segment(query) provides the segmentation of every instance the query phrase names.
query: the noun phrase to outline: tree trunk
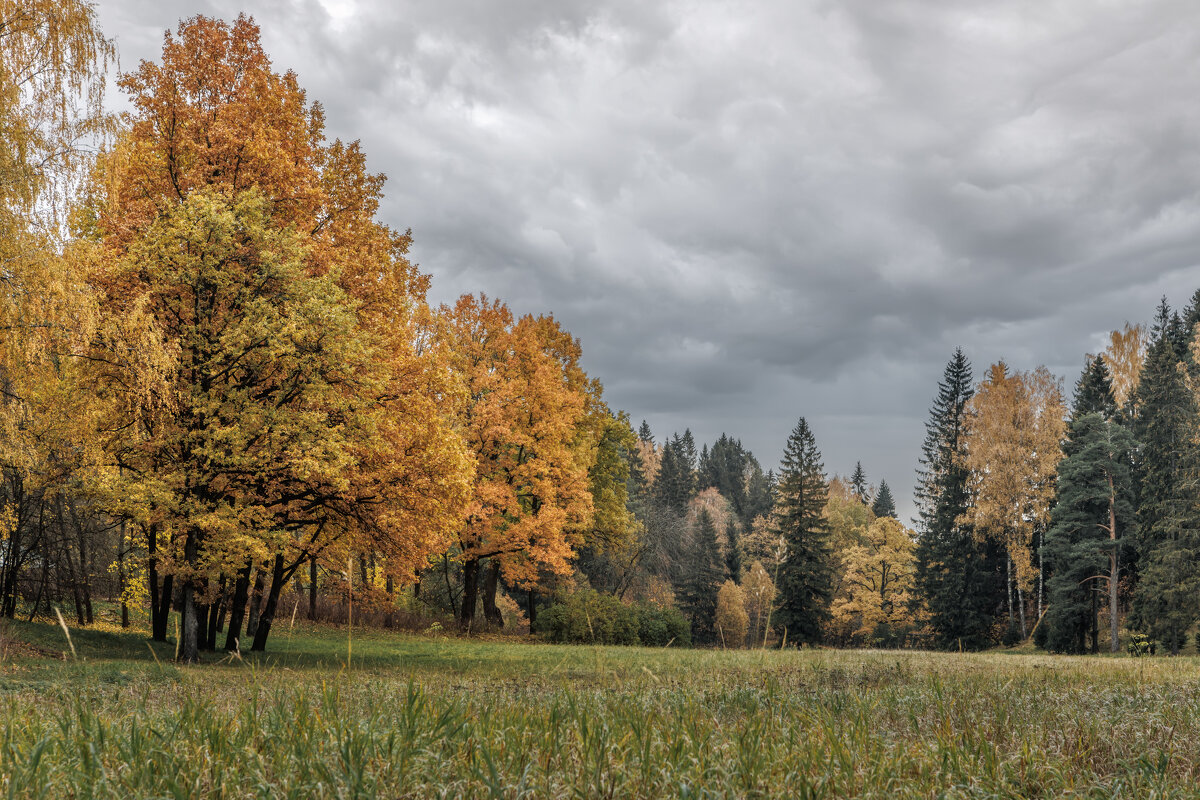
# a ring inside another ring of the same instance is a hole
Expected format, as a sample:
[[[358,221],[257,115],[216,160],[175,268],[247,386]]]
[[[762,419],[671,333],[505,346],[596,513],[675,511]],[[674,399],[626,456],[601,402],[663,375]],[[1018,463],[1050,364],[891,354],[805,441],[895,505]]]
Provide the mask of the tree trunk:
[[[310,557],[309,582],[308,592],[309,594],[308,613],[308,619],[315,622],[316,616],[318,567],[316,557]]]
[[[500,565],[498,560],[493,558],[490,562],[485,575],[482,596],[482,603],[485,620],[488,624],[496,628],[503,628],[503,617],[496,604],[496,599],[498,588]]]
[[[1017,593],[1019,620],[1022,642],[1027,638],[1027,631],[1025,609],[1025,603],[1023,595],[1023,590],[1019,584],[1017,587]]]
[[[174,586],[173,575],[169,574],[163,578],[155,619],[153,621],[152,640],[163,642],[167,641],[167,635],[169,616],[172,605]]]
[[[1013,627],[1014,623],[1013,594],[1013,585],[1011,556],[1006,555],[1007,605],[1009,624],[1009,628]]]
[[[226,637],[225,650],[232,652],[239,651],[239,639],[248,601],[249,585],[249,577],[252,566],[248,561],[245,566],[238,572],[233,592],[228,631]]]
[[[253,641],[252,651],[261,652],[265,650],[265,646],[276,611],[278,601],[284,582],[284,563],[282,554],[276,554],[273,566],[271,583],[264,608],[259,618]]]
[[[469,631],[475,616],[476,602],[479,587],[478,580],[480,564],[478,558],[471,558],[463,561],[463,583],[464,587],[460,617],[460,628]]]
[[[1090,587],[1090,603],[1091,609],[1090,616],[1091,654],[1098,654],[1099,650],[1099,645],[1098,636],[1099,632],[1098,615],[1099,610],[1098,597],[1098,592],[1094,581],[1089,581]]]
[[[193,602],[196,609],[198,646],[202,650],[209,650],[209,625],[210,619],[215,617],[211,604]],[[200,595],[206,592],[200,591]]]
[[[527,598],[527,615],[530,627],[530,632],[532,632],[536,617],[535,590],[529,588]]]
[[[1037,607],[1038,621],[1042,619],[1044,608],[1043,609],[1044,587],[1044,538],[1045,534],[1044,530],[1038,530],[1038,537],[1039,544],[1038,549],[1039,568],[1038,575],[1038,586]]]
[[[181,638],[179,652],[179,659],[182,663],[189,664],[197,663],[199,659],[199,628],[195,600],[194,596],[195,592],[192,582],[188,580],[182,589],[183,601],[181,628]]]
[[[252,639],[256,636],[259,621],[264,583],[264,572],[261,568],[256,570],[254,582],[247,613],[246,636]]]
[[[1115,515],[1115,490],[1111,473],[1108,477],[1110,491],[1109,508],[1109,529],[1111,545],[1110,556],[1109,597],[1110,623],[1110,633],[1111,637],[1110,652],[1114,653],[1118,652],[1119,640],[1118,605],[1118,594],[1119,572],[1117,545],[1117,531]]]

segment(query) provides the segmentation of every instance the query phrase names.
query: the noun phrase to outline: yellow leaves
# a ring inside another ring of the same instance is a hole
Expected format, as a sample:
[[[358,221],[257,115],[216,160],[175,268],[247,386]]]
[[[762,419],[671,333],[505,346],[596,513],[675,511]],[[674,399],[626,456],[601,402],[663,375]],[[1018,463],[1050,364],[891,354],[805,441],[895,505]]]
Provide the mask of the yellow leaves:
[[[1122,330],[1115,330],[1110,333],[1110,343],[1101,355],[1109,372],[1114,396],[1119,407],[1124,407],[1137,388],[1148,345],[1148,337],[1144,325],[1130,325],[1127,321]]]
[[[840,552],[844,571],[831,608],[832,626],[845,639],[868,640],[882,624],[896,630],[913,619],[911,607],[914,591],[916,561],[915,554],[915,538],[912,532],[891,516],[873,519],[859,542]]]
[[[968,470],[972,506],[959,522],[973,526],[977,536],[992,538],[1004,544],[1016,569],[1017,581],[1025,587],[1031,584],[1036,574],[1030,557],[1034,530],[1048,524],[1054,493],[1057,466],[1062,457],[1061,442],[1066,430],[1066,410],[1059,381],[1042,366],[1029,373],[1008,374],[1006,365],[1001,361],[990,368],[988,377],[980,386],[968,405],[965,424],[966,453],[964,465]]]

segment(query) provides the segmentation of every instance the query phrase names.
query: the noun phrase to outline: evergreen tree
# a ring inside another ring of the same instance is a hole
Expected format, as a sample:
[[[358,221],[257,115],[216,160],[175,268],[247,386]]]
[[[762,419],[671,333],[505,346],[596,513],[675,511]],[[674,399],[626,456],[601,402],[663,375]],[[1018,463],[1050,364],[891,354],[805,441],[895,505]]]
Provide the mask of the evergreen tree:
[[[762,509],[756,508],[751,496],[754,479],[762,479],[762,470],[754,456],[742,446],[740,441],[722,433],[716,442],[702,453],[698,473],[698,489],[714,487],[729,501],[743,526],[749,526],[756,513],[764,513]]]
[[[715,524],[706,508],[700,512],[696,525],[683,583],[679,593],[682,608],[691,621],[693,642],[709,643],[715,640],[714,623],[718,592],[721,584],[725,579],[725,565],[721,557]]]
[[[1105,420],[1114,418],[1117,413],[1117,406],[1108,369],[1101,357],[1088,358],[1085,369],[1076,385],[1075,399],[1071,418],[1078,418],[1091,413],[1100,414]]]
[[[726,546],[725,563],[729,577],[736,582],[740,581],[741,571],[741,559],[739,537],[740,539],[739,525],[735,519],[729,519],[726,528]]]
[[[917,583],[920,595],[925,599],[937,645],[946,648],[981,649],[992,645],[990,634],[997,609],[1004,601],[1003,555],[996,544],[976,541],[969,528],[956,522],[967,511],[970,500],[967,485],[969,475],[962,465],[964,453],[963,421],[966,404],[973,395],[971,367],[961,349],[957,349],[946,367],[926,425],[927,434],[922,449],[916,494],[918,510]]]
[[[682,514],[691,495],[690,488],[690,471],[684,463],[680,451],[679,437],[677,436],[664,443],[658,473],[654,485],[654,497],[665,506],[678,514]]]
[[[1138,464],[1140,470],[1138,555],[1140,576],[1132,608],[1133,625],[1159,639],[1173,652],[1178,652],[1188,628],[1200,617],[1200,525],[1192,481],[1199,472],[1195,442],[1197,411],[1194,399],[1188,387],[1178,345],[1182,324],[1177,313],[1169,316],[1165,299],[1160,305],[1137,392],[1136,437],[1139,443]]]
[[[896,518],[896,510],[893,498],[886,480],[881,480],[879,489],[872,506],[872,511],[877,518],[888,517]]]
[[[749,526],[756,517],[769,515],[774,504],[774,476],[772,471],[763,472],[758,462],[751,457],[746,494],[746,504],[743,516],[743,524]]]
[[[850,481],[852,491],[859,500],[865,504],[867,501],[867,493],[866,476],[861,464],[861,462],[856,462],[855,468]]]
[[[654,444],[654,439],[650,427],[647,421],[643,420],[640,426],[638,433],[640,440],[648,444]]]
[[[1072,418],[1065,447],[1065,458],[1059,463],[1056,498],[1044,552],[1050,577],[1047,582],[1049,606],[1042,624],[1046,627],[1046,647],[1059,652],[1082,653],[1086,648],[1086,637],[1090,631],[1092,652],[1098,651],[1097,611],[1102,591],[1106,593],[1110,612],[1112,652],[1118,651],[1117,591],[1121,561],[1119,549],[1133,525],[1133,483],[1129,463],[1134,444],[1131,434],[1119,423],[1094,411]]]
[[[827,496],[827,485],[820,454],[806,420],[802,416],[788,439],[781,464],[774,515],[776,530],[784,539],[785,553],[780,569],[778,585],[780,604],[777,621],[786,628],[788,639],[798,644],[819,642],[823,625],[829,615],[833,579],[828,528],[824,513]]]

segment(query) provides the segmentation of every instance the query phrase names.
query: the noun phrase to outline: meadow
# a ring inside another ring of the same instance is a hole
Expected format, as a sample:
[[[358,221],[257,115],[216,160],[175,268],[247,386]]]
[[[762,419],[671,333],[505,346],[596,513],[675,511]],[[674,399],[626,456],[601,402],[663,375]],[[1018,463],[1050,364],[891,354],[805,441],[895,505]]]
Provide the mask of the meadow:
[[[202,666],[176,667],[171,645],[148,645],[144,633],[72,630],[73,658],[57,625],[9,623],[0,640],[0,791],[7,797],[629,798],[838,797],[1200,797],[1200,661],[1193,658],[1076,658],[1007,653],[957,654],[887,651],[725,651],[569,646],[376,632],[354,636],[348,665],[346,630],[297,624],[273,642],[275,651],[253,661],[211,654]]]

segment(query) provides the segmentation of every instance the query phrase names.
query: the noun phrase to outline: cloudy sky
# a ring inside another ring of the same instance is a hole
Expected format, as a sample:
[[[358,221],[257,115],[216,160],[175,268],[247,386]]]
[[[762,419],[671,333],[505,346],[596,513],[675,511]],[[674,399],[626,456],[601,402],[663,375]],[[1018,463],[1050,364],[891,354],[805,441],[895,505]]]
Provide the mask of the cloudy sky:
[[[1110,329],[1149,318],[1161,294],[1181,306],[1200,282],[1200,5],[1191,0],[763,0],[756,2],[609,0],[100,0],[100,23],[119,45],[124,69],[158,55],[163,30],[187,16],[253,14],[277,68],[295,70],[311,98],[325,105],[331,135],[361,140],[374,168],[390,175],[384,219],[415,234],[414,258],[433,276],[436,302],[478,290],[503,299],[518,312],[551,312],[583,342],[586,369],[604,382],[608,403],[650,423],[658,438],[689,425],[701,442],[728,431],[772,466],[799,415],[809,419],[830,472],[848,473],[860,459],[872,481],[887,478],[906,517],[928,408],[947,358],[961,345],[980,373],[997,357],[1022,370],[1043,362],[1072,385],[1086,353],[1099,351]]]

